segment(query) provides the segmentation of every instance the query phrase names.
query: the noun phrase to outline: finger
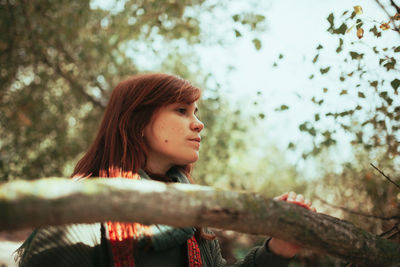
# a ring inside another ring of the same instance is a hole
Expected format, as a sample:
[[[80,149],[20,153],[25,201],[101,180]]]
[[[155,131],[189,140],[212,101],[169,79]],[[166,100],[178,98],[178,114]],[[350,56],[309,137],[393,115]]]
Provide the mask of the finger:
[[[295,201],[296,197],[296,193],[292,191],[290,192],[289,192],[288,196],[287,201]]]
[[[317,212],[316,208],[311,206],[310,209],[311,210],[314,212]]]
[[[273,198],[276,200],[283,200],[283,201],[287,200],[288,196],[288,194],[290,193],[286,192],[285,193],[279,196]]]
[[[296,200],[295,201],[299,202],[304,203],[304,199],[305,200],[303,195],[302,194],[298,194],[296,197]]]

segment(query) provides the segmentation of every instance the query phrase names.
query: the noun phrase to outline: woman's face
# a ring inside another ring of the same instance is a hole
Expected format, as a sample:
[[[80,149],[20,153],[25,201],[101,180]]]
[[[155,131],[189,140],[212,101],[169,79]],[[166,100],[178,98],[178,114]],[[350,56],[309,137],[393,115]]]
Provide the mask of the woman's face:
[[[200,133],[205,125],[196,117],[197,109],[197,105],[194,101],[192,104],[176,103],[162,107],[154,114],[150,122],[144,129],[144,137],[148,146],[147,164],[146,168],[155,173],[163,174],[167,172],[169,168],[175,165],[185,165],[197,161],[199,156],[200,140],[201,140]]]

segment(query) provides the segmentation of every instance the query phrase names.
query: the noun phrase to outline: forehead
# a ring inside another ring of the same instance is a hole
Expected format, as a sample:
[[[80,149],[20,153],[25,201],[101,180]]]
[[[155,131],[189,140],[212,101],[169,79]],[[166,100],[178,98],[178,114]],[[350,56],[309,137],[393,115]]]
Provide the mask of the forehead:
[[[192,105],[196,107],[196,108],[198,107],[197,102],[198,101],[195,101],[190,103],[184,102],[176,102],[166,106],[180,106],[178,105],[192,106]]]

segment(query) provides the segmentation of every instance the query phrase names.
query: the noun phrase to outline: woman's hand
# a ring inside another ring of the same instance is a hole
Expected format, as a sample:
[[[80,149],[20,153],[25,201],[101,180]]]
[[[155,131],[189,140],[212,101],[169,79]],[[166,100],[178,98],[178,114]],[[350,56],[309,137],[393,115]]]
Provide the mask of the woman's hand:
[[[283,240],[272,238],[268,243],[268,249],[273,253],[282,257],[290,258],[295,256],[301,248],[301,247],[295,244],[287,242]],[[288,192],[290,193],[285,193],[273,199],[277,200],[281,200],[298,205],[315,212],[316,210],[308,199],[305,199],[303,195],[299,194],[298,195],[294,192]]]

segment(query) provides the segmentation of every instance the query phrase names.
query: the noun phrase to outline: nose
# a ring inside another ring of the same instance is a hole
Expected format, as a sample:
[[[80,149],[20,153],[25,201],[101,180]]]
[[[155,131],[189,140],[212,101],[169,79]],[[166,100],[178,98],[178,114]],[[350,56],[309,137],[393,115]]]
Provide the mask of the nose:
[[[201,132],[204,127],[204,125],[196,116],[193,121],[192,121],[190,126],[191,130],[199,132]]]

